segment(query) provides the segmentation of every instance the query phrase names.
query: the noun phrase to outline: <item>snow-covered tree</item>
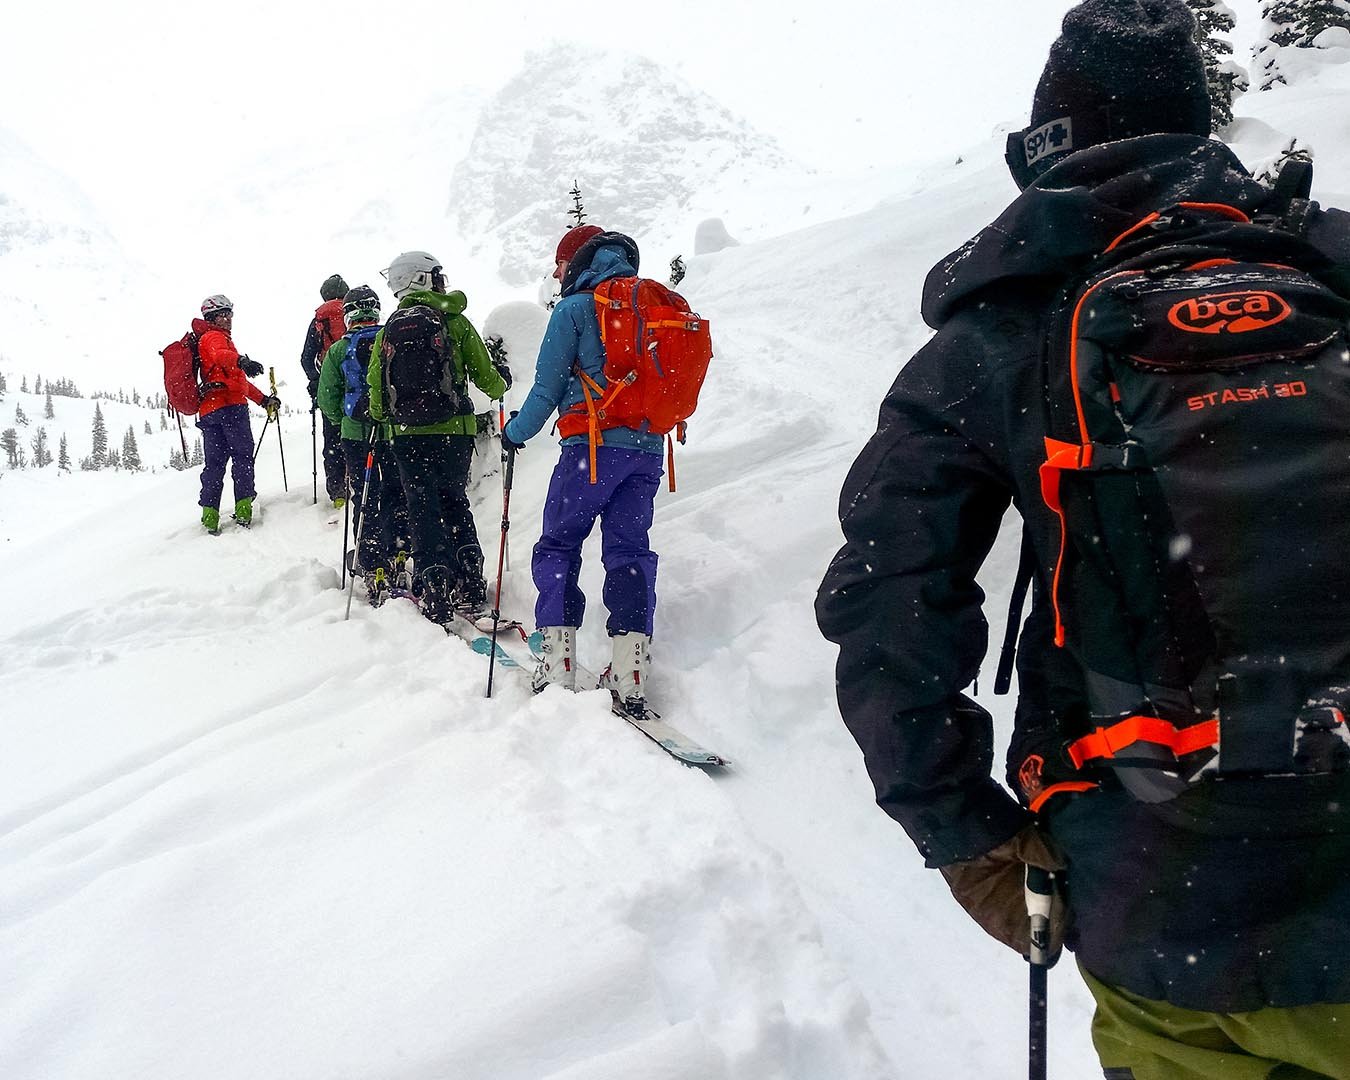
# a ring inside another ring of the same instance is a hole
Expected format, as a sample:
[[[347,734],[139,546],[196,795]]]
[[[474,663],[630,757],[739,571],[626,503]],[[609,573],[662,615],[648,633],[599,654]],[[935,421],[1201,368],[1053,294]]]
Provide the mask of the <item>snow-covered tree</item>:
[[[161,410],[160,417],[160,430],[165,431],[169,429],[167,418],[167,414]]]
[[[567,216],[573,219],[572,227],[576,227],[585,223],[586,215],[581,192],[578,181],[574,180],[574,186],[569,192],[573,200],[573,206],[568,212]]]
[[[130,471],[139,471],[142,466],[135,434],[134,427],[129,426],[123,438],[121,457],[122,465]]]
[[[1246,72],[1232,60],[1233,46],[1225,36],[1233,31],[1236,21],[1234,13],[1222,0],[1186,0],[1197,19],[1196,40],[1203,54],[1211,103],[1211,123],[1215,130],[1221,130],[1233,121],[1232,107],[1235,91],[1246,87]]]
[[[123,464],[118,450],[116,448],[109,450],[107,457],[107,467],[117,470],[121,468]]]
[[[21,404],[16,404],[15,411],[15,424],[21,426],[27,426],[29,421],[23,409]]]
[[[1261,0],[1262,31],[1254,52],[1260,90],[1268,90],[1275,85],[1288,82],[1280,64],[1281,50],[1289,47],[1312,48],[1318,36],[1328,29],[1337,27],[1350,30],[1350,0]]]
[[[26,376],[22,376],[21,383],[20,392],[24,393],[28,393],[28,385]]]
[[[51,390],[49,388],[45,395],[44,414],[44,419],[54,419],[54,408]]]
[[[144,424],[144,433],[147,435],[153,435],[153,430],[150,421],[146,420]]]
[[[195,442],[193,446],[188,464],[191,466],[196,466],[204,464],[204,455],[202,442],[199,437]]]
[[[35,378],[33,393],[37,394],[42,393],[42,378],[40,372]]]
[[[139,406],[141,403],[141,399],[138,390],[134,389],[133,388],[132,401],[133,404]]]
[[[59,448],[57,465],[59,471],[71,472],[72,468],[68,450],[67,436],[63,433],[59,441]]]
[[[687,268],[681,255],[677,255],[670,261],[670,274],[669,283],[671,288],[677,287],[687,274]]]
[[[54,459],[49,448],[47,433],[45,427],[40,426],[31,440],[31,445],[33,452],[34,468],[43,468],[52,463]]]
[[[7,390],[7,381],[3,373],[0,373],[0,398]]]
[[[100,405],[96,403],[92,426],[92,452],[89,459],[92,469],[100,469],[109,464],[108,443],[108,437],[106,425]]]
[[[4,449],[9,467],[14,468],[19,468],[19,451],[20,445],[17,430],[13,428],[9,428],[0,433],[0,449]]]
[[[177,471],[182,471],[188,467],[187,461],[180,449],[173,449],[170,454],[169,461],[169,467]]]

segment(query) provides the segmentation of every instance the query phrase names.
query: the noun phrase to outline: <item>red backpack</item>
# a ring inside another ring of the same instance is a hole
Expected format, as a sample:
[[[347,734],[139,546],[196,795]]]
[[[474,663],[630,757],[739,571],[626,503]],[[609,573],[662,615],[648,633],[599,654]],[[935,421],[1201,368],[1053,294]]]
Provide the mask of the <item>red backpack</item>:
[[[198,377],[200,366],[196,333],[189,331],[184,337],[166,346],[160,353],[164,363],[164,385],[169,404],[176,412],[186,415],[197,414],[201,405]]]
[[[317,308],[315,314],[315,321],[318,326],[322,342],[322,346],[316,360],[316,367],[321,368],[328,349],[347,332],[343,308],[343,300],[340,298],[326,302]]]
[[[609,279],[596,287],[593,295],[605,354],[604,387],[578,368],[585,400],[560,418],[556,427],[563,438],[584,433],[589,435],[591,482],[596,483],[596,447],[603,444],[603,430],[624,426],[640,432],[667,436],[670,490],[675,490],[672,431],[684,443],[686,419],[693,413],[713,352],[708,321],[693,312],[683,297],[652,279],[628,277]]]

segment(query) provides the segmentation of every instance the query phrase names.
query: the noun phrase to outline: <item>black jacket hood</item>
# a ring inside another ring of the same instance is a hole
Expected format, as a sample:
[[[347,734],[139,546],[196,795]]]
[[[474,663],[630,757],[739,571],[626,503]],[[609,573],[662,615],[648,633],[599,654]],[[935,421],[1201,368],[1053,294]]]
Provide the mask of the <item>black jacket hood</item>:
[[[1150,135],[1098,145],[1077,152],[1038,178],[990,225],[932,269],[925,282],[921,312],[926,323],[936,329],[946,322],[963,300],[993,284],[1012,279],[1059,279],[1077,270],[1147,214],[1204,193],[1199,202],[1225,202],[1250,214],[1270,199],[1270,191],[1252,177],[1226,144],[1190,135]]]

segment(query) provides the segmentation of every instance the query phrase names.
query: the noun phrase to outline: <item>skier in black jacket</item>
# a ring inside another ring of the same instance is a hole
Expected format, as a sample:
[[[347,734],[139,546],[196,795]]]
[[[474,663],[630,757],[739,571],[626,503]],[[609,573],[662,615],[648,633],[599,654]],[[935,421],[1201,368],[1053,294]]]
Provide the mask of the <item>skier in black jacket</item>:
[[[1026,954],[1028,934],[1021,882],[1027,864],[1066,872],[1067,894],[1056,913],[1056,933],[1070,946],[1099,1005],[1092,1034],[1108,1078],[1350,1077],[1350,788],[1344,772],[1294,798],[1260,778],[1220,789],[1244,791],[1245,828],[1190,827],[1097,775],[1090,784],[1063,759],[1064,729],[1086,712],[1083,675],[1068,650],[1055,647],[1050,587],[1060,549],[1060,524],[1043,500],[1038,469],[1046,457],[1042,365],[1055,295],[1098,254],[1148,214],[1180,202],[1225,203],[1254,215],[1274,200],[1222,143],[1209,140],[1209,99],[1191,13],[1177,0],[1087,0],[1068,13],[1036,92],[1030,127],[1010,141],[1009,162],[1023,192],[996,221],[933,269],[925,285],[922,311],[937,334],[903,369],[882,405],[877,431],[852,467],[839,500],[845,545],[832,562],[816,600],[824,636],[841,646],[836,679],[840,711],[862,750],[882,808],[900,823],[973,917],[993,936]],[[988,637],[976,577],[1010,504],[1018,508],[1035,565],[1031,611],[1020,637],[1015,727],[1008,763],[1008,790],[994,778],[991,716],[961,691],[976,678]],[[1324,254],[1350,268],[1350,214],[1309,205],[1305,238]]]

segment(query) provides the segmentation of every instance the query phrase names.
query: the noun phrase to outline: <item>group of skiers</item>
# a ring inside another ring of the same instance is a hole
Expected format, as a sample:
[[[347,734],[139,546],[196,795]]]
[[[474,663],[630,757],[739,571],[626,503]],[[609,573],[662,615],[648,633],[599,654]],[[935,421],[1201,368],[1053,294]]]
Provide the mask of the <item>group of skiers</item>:
[[[562,287],[541,347],[536,378],[521,410],[500,433],[503,455],[514,455],[558,412],[563,447],[551,483],[533,563],[542,657],[532,678],[536,692],[554,684],[576,690],[575,648],[586,602],[578,586],[583,542],[600,519],[612,658],[600,681],[629,712],[645,710],[658,563],[649,541],[666,433],[691,411],[711,350],[706,326],[677,295],[638,277],[639,252],[633,239],[589,224],[569,228],[556,247],[554,276]],[[423,250],[403,252],[382,272],[398,306],[383,322],[379,295],[366,284],[351,289],[339,274],[324,280],[301,356],[314,411],[322,415],[325,486],[332,504],[353,514],[357,539],[347,569],[362,579],[372,604],[401,591],[415,598],[426,618],[444,626],[461,617],[482,630],[511,624],[489,607],[483,555],[467,490],[480,426],[468,385],[499,402],[513,383],[508,364],[491,356],[466,314],[465,293],[448,288],[442,262]],[[232,304],[219,295],[208,298],[194,327],[200,362],[205,460],[200,499],[203,526],[216,533],[225,464],[232,459],[237,522],[248,526],[252,515],[254,454],[245,399],[275,411],[277,398],[261,394],[245,376],[262,373],[231,342]],[[683,382],[693,388],[671,413],[669,386],[651,388],[642,366],[665,363],[664,382],[680,386],[686,338],[695,339],[701,366]],[[611,342],[605,348],[595,295],[622,278],[624,289],[601,301],[612,315]],[[638,298],[654,294],[664,305],[648,309]],[[646,338],[642,349],[626,345],[628,336]],[[662,319],[660,314],[677,308],[680,319]]]
[[[844,541],[816,597],[820,629],[839,646],[837,693],[842,716],[861,748],[878,799],[983,929],[1043,967],[1067,944],[1097,1004],[1091,1034],[1107,1078],[1146,1080],[1347,1080],[1350,1076],[1350,532],[1350,215],[1310,201],[1310,167],[1294,160],[1270,183],[1258,182],[1211,130],[1210,101],[1194,18],[1182,0],[1086,0],[1068,12],[1035,91],[1029,127],[1009,136],[1007,162],[1021,193],[996,221],[931,270],[921,312],[936,334],[900,371],[839,497]],[[1016,656],[1018,698],[1004,786],[991,777],[994,731],[990,715],[962,691],[975,680],[988,644],[978,574],[1010,504],[1022,515],[1023,551],[996,688],[1006,690]],[[1031,1056],[1032,1075],[1045,1075],[1044,1039]],[[1021,593],[1029,586],[1032,610],[1019,632]]]

